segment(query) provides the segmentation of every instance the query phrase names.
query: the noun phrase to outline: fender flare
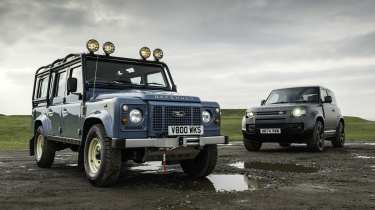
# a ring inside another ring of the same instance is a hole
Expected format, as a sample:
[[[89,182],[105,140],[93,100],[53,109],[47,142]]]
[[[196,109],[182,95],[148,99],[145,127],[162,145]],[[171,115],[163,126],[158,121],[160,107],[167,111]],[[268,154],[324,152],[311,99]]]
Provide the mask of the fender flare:
[[[43,128],[43,135],[46,136],[47,136],[47,135],[52,128],[51,120],[44,114],[41,114],[41,115],[37,117],[34,121],[33,128],[33,134],[34,136],[35,130],[38,128],[36,127],[37,123],[41,123],[41,124]]]
[[[107,137],[108,137],[112,138],[114,134],[113,119],[110,113],[106,110],[100,110],[102,111],[97,111],[92,113],[87,116],[84,122],[84,128],[88,121],[94,120],[98,120],[103,124]]]

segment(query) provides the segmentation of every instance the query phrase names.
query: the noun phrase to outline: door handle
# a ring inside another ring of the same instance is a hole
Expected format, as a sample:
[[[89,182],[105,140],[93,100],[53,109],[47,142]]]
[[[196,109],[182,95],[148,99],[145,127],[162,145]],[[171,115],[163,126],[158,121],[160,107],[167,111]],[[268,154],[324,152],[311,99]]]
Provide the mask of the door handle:
[[[54,113],[50,108],[47,113],[47,115],[51,117],[51,115],[52,117]]]
[[[68,110],[64,108],[62,111],[63,114],[67,114],[68,112]]]

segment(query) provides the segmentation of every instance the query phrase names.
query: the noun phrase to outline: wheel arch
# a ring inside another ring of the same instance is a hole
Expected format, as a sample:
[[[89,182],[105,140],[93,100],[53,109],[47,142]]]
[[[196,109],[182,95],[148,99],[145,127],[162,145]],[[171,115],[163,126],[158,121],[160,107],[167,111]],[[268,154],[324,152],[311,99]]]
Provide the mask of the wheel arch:
[[[323,128],[325,125],[323,116],[317,116],[316,120],[315,121],[315,122],[319,121],[323,124]]]

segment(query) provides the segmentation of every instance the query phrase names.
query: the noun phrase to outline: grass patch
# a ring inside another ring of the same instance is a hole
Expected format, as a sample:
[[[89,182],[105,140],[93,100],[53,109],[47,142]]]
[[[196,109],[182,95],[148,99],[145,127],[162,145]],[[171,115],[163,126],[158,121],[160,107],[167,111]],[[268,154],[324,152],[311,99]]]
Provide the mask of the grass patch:
[[[32,134],[31,129],[31,116],[19,116],[21,115],[8,116],[0,115],[0,150],[7,150],[28,149],[28,141]],[[347,140],[354,141],[375,141],[375,122],[366,120],[356,117],[345,117],[346,123],[346,128]],[[221,127],[223,135],[228,135],[230,138],[230,140],[242,140],[241,125],[241,120],[243,115],[245,111],[244,109],[224,109],[223,111]]]
[[[28,141],[32,135],[31,128],[31,116],[13,115],[15,116],[0,116],[0,150],[7,150],[24,149],[28,149]]]

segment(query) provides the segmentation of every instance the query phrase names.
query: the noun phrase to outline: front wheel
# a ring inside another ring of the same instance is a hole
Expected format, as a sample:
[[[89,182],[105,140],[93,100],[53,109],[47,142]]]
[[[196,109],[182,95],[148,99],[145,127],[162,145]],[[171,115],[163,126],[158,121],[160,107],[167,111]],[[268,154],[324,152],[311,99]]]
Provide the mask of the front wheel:
[[[103,187],[110,186],[116,183],[119,177],[121,166],[121,150],[112,148],[110,139],[106,137],[104,127],[100,124],[96,124],[91,127],[87,135],[84,150],[84,166],[86,175],[89,181],[95,186],[99,187]]]
[[[338,127],[336,131],[336,133],[335,140],[334,138],[331,142],[334,148],[335,147],[344,147],[345,141],[345,133],[344,124],[341,122],[340,122]]]
[[[310,151],[317,152],[322,152],[324,149],[324,141],[325,143],[324,134],[324,127],[322,122],[321,121],[317,121],[314,127],[312,136],[310,138],[308,141],[307,145]]]
[[[248,139],[244,137],[243,140],[244,145],[247,150],[250,151],[259,151],[262,145],[262,142]]]
[[[45,138],[43,128],[42,126],[39,126],[36,131],[35,133],[34,146],[34,151],[35,159],[37,163],[38,167],[45,168],[50,168],[52,165],[54,161],[55,153],[56,151],[54,142],[49,141]]]
[[[194,159],[184,160],[180,162],[181,168],[182,166],[183,171],[193,178],[197,179],[200,178],[205,177],[211,173],[214,169],[216,165],[218,152],[217,154],[217,145],[206,145],[199,153]]]

